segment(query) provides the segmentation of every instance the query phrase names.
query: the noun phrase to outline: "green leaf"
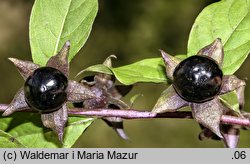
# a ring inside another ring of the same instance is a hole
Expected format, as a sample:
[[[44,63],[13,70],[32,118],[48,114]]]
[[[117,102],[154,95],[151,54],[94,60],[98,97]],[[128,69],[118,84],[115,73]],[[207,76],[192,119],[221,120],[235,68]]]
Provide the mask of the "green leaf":
[[[36,0],[32,9],[30,20],[30,27],[29,31],[32,56],[34,62],[41,65],[45,65],[48,59],[59,51],[67,40],[70,40],[71,46],[69,57],[69,62],[82,47],[86,41],[90,33],[92,26],[94,20],[96,16],[98,8],[98,0],[40,0]]]
[[[227,107],[235,112],[239,114],[241,113],[239,108],[239,104],[236,91],[235,90],[230,92],[229,92],[225,94],[219,96],[220,101]]]
[[[213,42],[217,38],[221,38],[224,46],[224,50],[225,54],[223,66],[223,72],[226,74],[233,74],[241,65],[247,57],[250,51],[250,0],[225,0],[220,2],[212,4],[204,9],[199,15],[196,19],[194,24],[190,33],[188,44],[188,56],[194,55],[203,47]]]
[[[20,143],[19,147],[49,148],[64,147],[68,148],[72,146],[79,137],[84,131],[93,121],[93,119],[89,118],[69,117],[69,125],[65,128],[64,141],[63,146],[58,139],[58,136],[52,131],[43,127],[40,114],[34,113],[20,113],[12,114],[12,117],[0,117],[0,127],[1,131],[8,132],[8,135],[15,139],[17,143]],[[85,120],[85,122],[81,124],[73,124],[81,120]],[[6,136],[3,141],[9,145],[7,146],[11,146],[9,142],[7,142]]]
[[[111,68],[116,78],[122,83],[126,85],[130,85],[139,82],[151,82],[158,83],[167,82],[166,74],[165,71],[165,67],[163,62],[161,58],[152,58],[150,59],[145,59],[132,64],[120,67],[115,68]]]
[[[25,146],[18,142],[14,137],[7,133],[1,130],[0,131],[0,147],[3,148],[20,148],[25,147]]]
[[[129,85],[140,82],[147,82],[162,83],[166,83],[167,79],[165,69],[165,65],[162,59],[163,58],[152,58],[148,59],[144,59],[140,61],[127,65],[115,68],[110,68],[102,64],[99,64],[91,66],[83,70],[76,75],[78,76],[87,71],[92,72],[103,73],[112,75],[113,74],[115,75],[116,79],[117,79],[122,83],[126,85]],[[187,56],[187,55],[176,55],[175,57],[180,59],[182,60],[188,57]]]
[[[87,68],[79,72],[76,76],[78,76],[83,73],[86,72],[92,72],[103,73],[112,75],[113,74],[111,70],[106,66],[102,64],[96,64],[98,65],[94,65]]]

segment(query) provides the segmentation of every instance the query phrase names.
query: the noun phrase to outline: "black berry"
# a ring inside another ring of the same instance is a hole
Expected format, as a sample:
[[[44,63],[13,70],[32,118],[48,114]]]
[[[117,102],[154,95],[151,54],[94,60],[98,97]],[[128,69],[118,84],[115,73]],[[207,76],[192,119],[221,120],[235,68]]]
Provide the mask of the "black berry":
[[[67,96],[65,89],[66,90],[68,84],[68,80],[66,76],[60,71],[54,68],[50,67],[43,67],[36,69],[32,75],[28,77],[25,83],[24,87],[26,102],[33,108],[41,112],[51,112],[59,109],[66,100]]]
[[[211,99],[220,92],[220,90],[222,83],[222,78],[223,74],[220,68],[216,62],[216,61],[209,57],[196,55],[183,60],[175,69],[173,75],[173,85],[175,89],[179,96],[180,96],[187,101],[191,102],[195,102],[198,103],[207,101]]]

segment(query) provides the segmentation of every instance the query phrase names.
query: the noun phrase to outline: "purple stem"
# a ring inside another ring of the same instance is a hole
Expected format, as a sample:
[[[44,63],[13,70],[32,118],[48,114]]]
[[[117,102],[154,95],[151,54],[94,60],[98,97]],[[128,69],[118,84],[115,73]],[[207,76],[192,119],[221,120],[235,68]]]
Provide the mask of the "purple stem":
[[[140,111],[132,109],[126,110],[103,109],[91,109],[73,108],[68,111],[68,113],[72,116],[79,116],[96,117],[100,118],[105,117],[120,117],[126,119],[139,119],[160,118],[179,118],[192,119],[192,112],[184,111],[171,112],[163,113],[154,113],[146,111]],[[250,126],[250,119],[246,118],[241,118],[227,115],[223,115],[221,118],[221,123],[226,124],[231,124],[245,126]],[[0,112],[4,112],[8,105],[6,104],[0,104]]]
[[[132,109],[124,110],[105,109],[93,109],[89,110],[89,109],[76,108],[72,108],[67,112],[71,115],[87,116],[92,117],[120,117],[126,119],[139,119],[158,118],[181,118],[192,119],[192,113],[190,112],[176,112],[158,113],[159,114],[146,111],[140,111]]]
[[[227,115],[223,115],[221,118],[221,122],[224,124],[230,124],[239,125],[246,126],[250,126],[250,119],[248,118],[241,118]]]

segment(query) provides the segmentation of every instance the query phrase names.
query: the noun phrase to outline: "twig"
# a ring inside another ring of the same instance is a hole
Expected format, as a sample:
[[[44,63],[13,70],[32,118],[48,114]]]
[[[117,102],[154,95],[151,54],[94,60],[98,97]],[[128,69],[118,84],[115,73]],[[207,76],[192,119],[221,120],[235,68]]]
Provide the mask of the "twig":
[[[99,118],[106,117],[120,117],[126,119],[138,119],[167,118],[178,118],[189,119],[193,119],[192,114],[191,112],[187,111],[181,111],[173,112],[161,113],[159,114],[146,111],[140,111],[132,109],[126,110],[103,109],[88,109],[76,108],[72,108],[67,112],[72,116],[76,116],[95,117]],[[231,124],[245,126],[250,126],[250,119],[246,118],[241,118],[227,115],[223,115],[221,118],[221,123],[226,124]],[[8,105],[6,104],[0,104],[0,112],[4,112]]]
[[[132,109],[127,110],[123,110],[105,109],[90,109],[92,110],[87,109],[77,108],[72,108],[74,109],[70,109],[68,113],[71,115],[87,116],[92,117],[120,117],[126,119],[140,119],[159,118],[182,118],[191,119],[193,118],[191,112],[173,112],[161,113],[159,114],[146,111],[140,111]]]
[[[245,126],[250,126],[250,119],[246,118],[241,118],[227,115],[223,115],[221,118],[221,122],[224,124],[231,124]]]

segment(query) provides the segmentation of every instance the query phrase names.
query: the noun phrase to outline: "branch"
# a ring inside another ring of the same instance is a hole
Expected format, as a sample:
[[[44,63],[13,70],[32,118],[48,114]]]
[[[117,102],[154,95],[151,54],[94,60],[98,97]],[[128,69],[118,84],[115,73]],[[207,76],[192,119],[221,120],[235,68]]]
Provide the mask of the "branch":
[[[71,115],[78,116],[76,115],[83,116],[96,117],[100,118],[105,117],[120,117],[126,119],[140,119],[159,118],[181,118],[192,119],[192,113],[190,112],[176,112],[158,113],[159,114],[146,111],[140,111],[132,109],[124,110],[105,109],[91,109],[93,110],[78,108],[71,108],[68,113]]]
[[[193,119],[192,114],[192,112],[184,111],[171,112],[163,113],[154,113],[146,111],[140,111],[132,109],[124,110],[104,109],[90,109],[76,108],[72,108],[67,112],[72,116],[76,116],[95,117],[99,118],[108,117],[120,117],[124,119],[138,119],[167,118],[176,118],[189,119]],[[224,124],[230,124],[244,126],[249,126],[250,128],[250,119],[246,118],[241,118],[227,115],[223,115],[221,118],[221,123]],[[4,112],[8,105],[6,104],[0,104],[0,112]]]

